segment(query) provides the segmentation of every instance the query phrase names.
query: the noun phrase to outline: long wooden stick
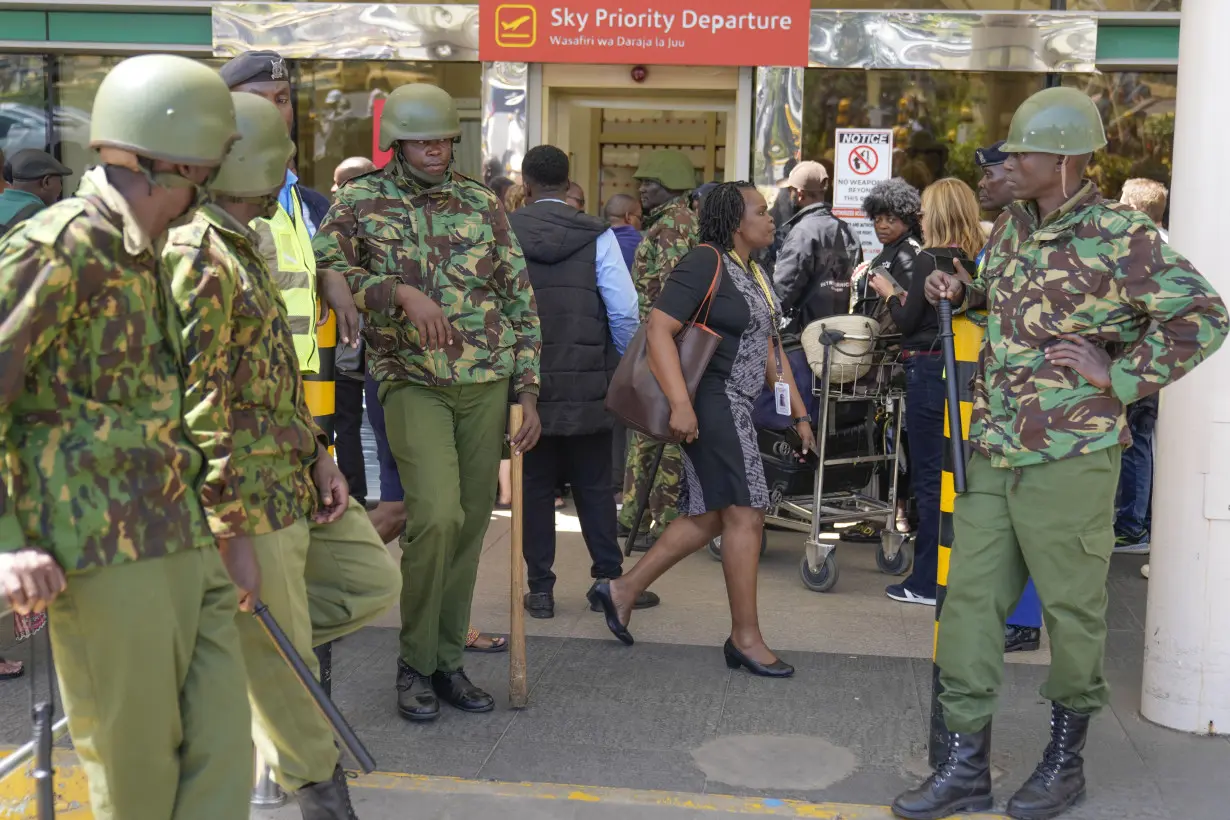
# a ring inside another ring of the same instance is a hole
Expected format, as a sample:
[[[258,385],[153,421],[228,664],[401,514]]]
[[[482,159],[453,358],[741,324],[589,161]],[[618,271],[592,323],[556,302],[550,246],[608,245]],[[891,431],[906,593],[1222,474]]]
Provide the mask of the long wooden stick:
[[[509,682],[510,704],[513,708],[524,708],[528,702],[528,696],[524,610],[522,600],[526,582],[526,572],[523,554],[523,457],[513,448],[511,455],[511,493],[512,497],[510,567],[510,587]],[[523,424],[523,408],[515,403],[510,410],[509,428],[510,436],[515,436]]]

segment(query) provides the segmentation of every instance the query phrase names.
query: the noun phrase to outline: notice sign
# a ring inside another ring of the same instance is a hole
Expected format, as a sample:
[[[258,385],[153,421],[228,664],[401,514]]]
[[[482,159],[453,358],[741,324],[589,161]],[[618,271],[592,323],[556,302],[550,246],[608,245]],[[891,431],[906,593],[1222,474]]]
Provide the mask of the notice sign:
[[[773,65],[803,67],[807,64],[811,0],[762,0],[752,5],[743,0],[633,0],[608,3],[549,0],[506,1],[502,0],[480,0],[480,61],[499,61],[588,64],[658,64],[711,66]]]
[[[833,213],[848,223],[863,246],[864,258],[869,261],[883,247],[876,238],[873,225],[861,208],[863,201],[877,183],[892,178],[893,135],[890,129],[837,129],[834,162],[834,202]]]

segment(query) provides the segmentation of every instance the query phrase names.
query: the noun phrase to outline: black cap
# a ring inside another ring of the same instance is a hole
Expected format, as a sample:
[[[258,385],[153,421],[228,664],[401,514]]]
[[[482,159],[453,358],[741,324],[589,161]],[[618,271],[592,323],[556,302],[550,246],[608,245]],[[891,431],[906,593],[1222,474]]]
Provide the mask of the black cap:
[[[1002,150],[1006,141],[1000,141],[988,147],[977,149],[975,153],[975,161],[978,166],[982,168],[1001,165],[1005,162],[1009,155]]]
[[[231,89],[243,84],[254,82],[290,81],[290,72],[285,60],[278,53],[271,51],[247,51],[230,60],[219,70],[219,74]]]
[[[46,152],[36,149],[24,149],[13,155],[6,163],[11,170],[12,181],[23,180],[37,180],[49,176],[58,176],[62,177],[71,175],[73,171]]]

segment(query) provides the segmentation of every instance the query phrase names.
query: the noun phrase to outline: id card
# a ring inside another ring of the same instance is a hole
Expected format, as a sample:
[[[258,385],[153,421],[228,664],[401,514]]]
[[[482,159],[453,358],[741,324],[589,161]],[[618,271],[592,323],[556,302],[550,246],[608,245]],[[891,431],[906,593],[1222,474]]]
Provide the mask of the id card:
[[[777,414],[788,417],[791,413],[790,385],[782,381],[777,381],[774,388],[775,406]]]

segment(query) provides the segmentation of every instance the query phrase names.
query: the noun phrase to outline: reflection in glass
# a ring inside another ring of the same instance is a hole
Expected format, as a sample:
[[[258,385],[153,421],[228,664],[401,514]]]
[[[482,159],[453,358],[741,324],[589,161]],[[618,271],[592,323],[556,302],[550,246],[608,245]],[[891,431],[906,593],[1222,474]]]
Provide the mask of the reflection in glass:
[[[30,148],[46,150],[48,143],[48,124],[44,101],[45,64],[43,56],[0,54],[0,155],[9,159],[18,151]]]
[[[785,178],[787,163],[798,158],[803,120],[803,95],[805,70],[797,68],[765,67],[757,69],[755,81],[756,108],[753,141],[752,171],[754,184],[770,188]]]
[[[484,64],[483,79],[483,142],[484,178],[500,176],[511,178],[520,173],[521,161],[528,148],[527,115],[528,97],[528,67],[527,63],[495,62]]]
[[[462,139],[455,149],[455,168],[466,175],[481,179],[482,134],[480,101],[482,88],[481,67],[478,63],[431,63],[322,60],[295,62],[298,157],[296,168],[304,185],[326,194],[331,190],[334,170],[344,159],[354,156],[373,158],[376,102],[401,85],[421,82],[436,85],[449,92],[457,102],[462,121]]]
[[[1108,147],[1096,155],[1088,173],[1107,198],[1117,198],[1126,179],[1141,177],[1161,182],[1170,188],[1177,87],[1177,73],[1116,72],[1086,77],[1066,78],[1064,84],[1083,90],[1093,99],[1102,115],[1108,139]]]
[[[89,148],[89,123],[95,95],[102,80],[111,68],[125,58],[117,55],[66,55],[58,58],[59,78],[53,91],[58,105],[56,119],[61,161],[73,170],[73,175],[64,181],[64,192],[74,192],[85,170],[97,163],[97,153]],[[225,60],[210,58],[199,61],[216,70]]]
[[[818,160],[832,168],[835,132],[839,128],[891,128],[894,133],[893,171],[920,188],[943,176],[955,176],[975,186],[979,173],[974,163],[974,150],[1005,137],[1015,109],[1026,97],[1045,86],[1044,74],[893,71],[840,71],[807,69],[804,81],[804,118],[802,158]]]

